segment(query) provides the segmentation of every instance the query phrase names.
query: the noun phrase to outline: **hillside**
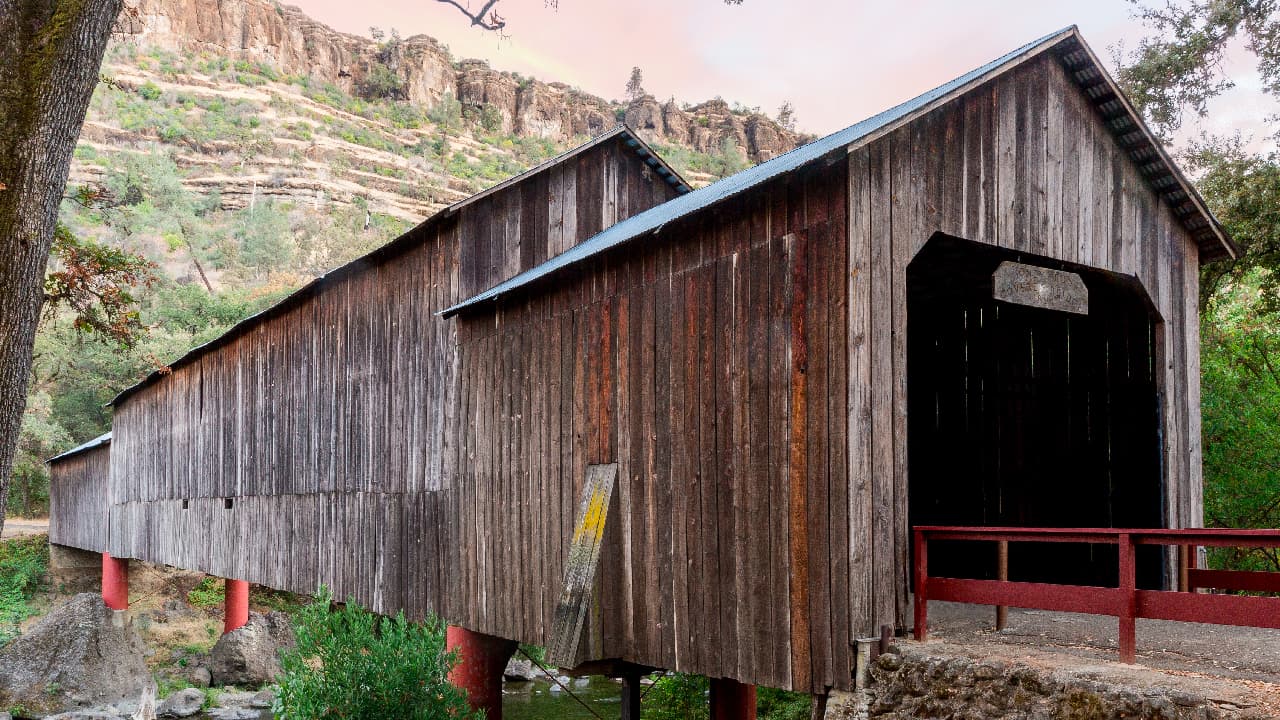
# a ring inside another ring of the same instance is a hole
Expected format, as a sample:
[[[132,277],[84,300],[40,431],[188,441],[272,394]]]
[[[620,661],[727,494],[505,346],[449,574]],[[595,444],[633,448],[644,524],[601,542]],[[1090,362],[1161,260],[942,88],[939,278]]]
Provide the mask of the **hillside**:
[[[431,214],[625,121],[649,141],[696,187],[787,151],[805,139],[759,113],[717,99],[689,106],[642,96],[626,104],[593,96],[562,83],[544,82],[451,56],[444,45],[426,36],[364,38],[338,32],[307,17],[301,10],[263,0],[142,0],[122,17],[107,54],[76,153],[60,220],[73,237],[143,256],[156,265],[154,282],[134,291],[145,333],[130,347],[78,331],[65,307],[47,317],[37,342],[33,379],[15,473],[13,511],[39,512],[45,486],[44,458],[104,431],[110,424],[105,402],[136,379],[325,271],[383,244]]]

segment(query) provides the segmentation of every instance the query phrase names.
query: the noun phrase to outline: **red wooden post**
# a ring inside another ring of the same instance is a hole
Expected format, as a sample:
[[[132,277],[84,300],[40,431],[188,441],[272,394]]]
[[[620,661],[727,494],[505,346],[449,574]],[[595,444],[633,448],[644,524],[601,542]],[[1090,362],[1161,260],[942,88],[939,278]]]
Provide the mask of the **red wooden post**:
[[[1186,560],[1187,574],[1187,582],[1186,591],[1194,593],[1199,589],[1196,583],[1196,572],[1198,569],[1198,546],[1194,545],[1185,545],[1187,556]]]
[[[516,642],[472,631],[456,626],[449,626],[446,631],[446,650],[458,650],[458,662],[449,674],[450,682],[466,691],[470,706],[476,710],[484,710],[488,720],[502,720],[502,686],[503,672],[509,659],[518,646]]]
[[[1122,605],[1119,620],[1119,647],[1121,662],[1132,664],[1136,662],[1136,578],[1135,547],[1128,533],[1122,533],[1118,536],[1119,558],[1119,582],[1122,593]]]
[[[922,531],[916,528],[913,539],[915,561],[914,570],[914,637],[917,642],[927,639],[927,604],[928,600],[927,587],[928,574],[927,559],[927,545]]]
[[[127,610],[129,602],[128,591],[128,558],[114,558],[107,553],[102,553],[102,597],[107,607],[116,610]]]
[[[742,683],[732,679],[722,678],[712,678],[710,684],[710,720],[757,720],[757,694],[755,686]]]
[[[249,605],[249,584],[246,580],[225,579],[224,618],[224,635],[243,626],[248,623]]]
[[[997,579],[1001,581],[1008,581],[1008,541],[1004,540],[997,541]],[[1008,607],[1000,604],[996,609],[996,630],[999,631],[1005,629],[1007,625],[1008,613]]]

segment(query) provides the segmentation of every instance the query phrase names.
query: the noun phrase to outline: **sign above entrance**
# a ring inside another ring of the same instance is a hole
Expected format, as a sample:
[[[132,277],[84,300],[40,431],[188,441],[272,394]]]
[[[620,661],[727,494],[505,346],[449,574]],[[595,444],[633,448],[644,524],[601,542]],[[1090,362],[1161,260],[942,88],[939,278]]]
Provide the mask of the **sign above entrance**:
[[[1088,315],[1089,292],[1079,274],[1007,261],[1003,261],[993,273],[993,297],[998,300],[1029,306],[1071,313]]]

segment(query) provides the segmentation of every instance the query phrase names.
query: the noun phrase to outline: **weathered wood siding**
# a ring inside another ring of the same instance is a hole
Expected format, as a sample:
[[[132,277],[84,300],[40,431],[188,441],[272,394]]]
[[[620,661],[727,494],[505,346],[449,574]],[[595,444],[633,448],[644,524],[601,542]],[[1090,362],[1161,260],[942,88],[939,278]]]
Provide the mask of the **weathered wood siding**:
[[[1199,398],[1198,253],[1194,240],[1146,182],[1052,51],[1036,58],[915,121],[849,153],[850,365],[856,380],[850,384],[849,453],[852,505],[849,543],[854,559],[849,586],[855,635],[885,624],[908,625],[907,390],[906,266],[935,232],[1137,277],[1161,315],[1156,341],[1163,350],[1162,403],[1168,522],[1173,527],[1200,525],[1202,514]]]
[[[412,616],[443,608],[456,571],[443,554],[458,533],[450,490],[457,475],[458,359],[454,324],[436,317],[437,311],[568,248],[620,219],[672,197],[674,192],[619,138],[584,151],[556,165],[420,225],[384,252],[374,254],[209,350],[175,366],[171,374],[128,397],[116,408],[110,489],[110,535],[103,547],[114,555],[170,564],[305,593],[324,583],[339,597],[352,596],[378,610],[407,609]]]
[[[50,508],[49,539],[50,543],[99,552],[105,548],[108,535],[107,482],[109,467],[109,443],[55,461],[50,464],[50,479],[49,498]]]
[[[573,520],[587,464],[620,463],[583,654],[776,686],[812,689],[849,684],[848,506],[844,435],[848,375],[844,312],[846,165],[842,162],[802,172],[665,228],[654,238],[592,261],[550,289],[499,310],[460,316],[461,417],[457,518],[462,528],[447,566],[459,568],[457,606],[447,608],[450,617],[491,634],[543,642],[550,631]]]

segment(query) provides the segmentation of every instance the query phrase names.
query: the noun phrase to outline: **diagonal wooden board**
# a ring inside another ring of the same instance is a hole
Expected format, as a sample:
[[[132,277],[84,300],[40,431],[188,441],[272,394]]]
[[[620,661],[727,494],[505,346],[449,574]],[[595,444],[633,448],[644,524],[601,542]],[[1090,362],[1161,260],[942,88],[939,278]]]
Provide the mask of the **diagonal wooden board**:
[[[618,464],[613,464],[587,466],[586,480],[578,510],[569,554],[565,569],[564,587],[554,614],[552,633],[547,658],[549,662],[562,667],[574,667],[577,663],[576,657],[581,632],[589,605],[612,493],[618,473]]]

